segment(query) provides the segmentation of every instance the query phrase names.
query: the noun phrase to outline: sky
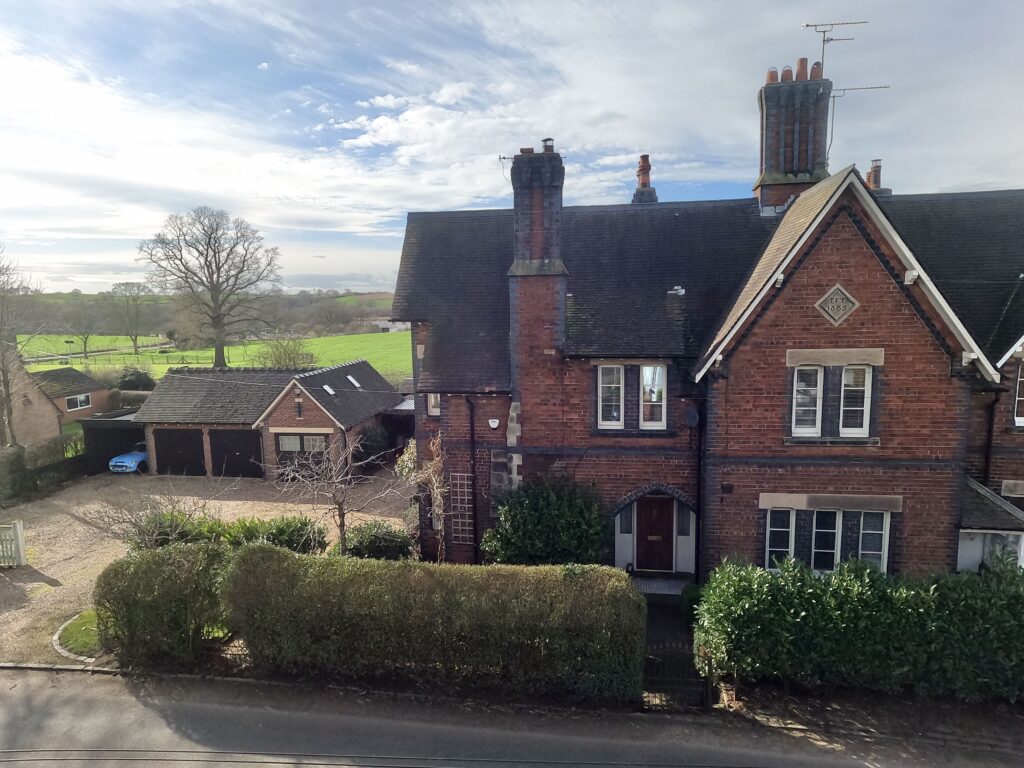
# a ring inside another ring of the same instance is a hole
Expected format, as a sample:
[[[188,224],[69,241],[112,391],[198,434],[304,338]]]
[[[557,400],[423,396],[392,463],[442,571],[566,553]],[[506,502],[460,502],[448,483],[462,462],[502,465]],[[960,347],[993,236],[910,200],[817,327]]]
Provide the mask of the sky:
[[[136,261],[138,241],[156,233],[169,214],[208,204],[249,220],[280,250],[285,288],[393,289],[407,211],[508,207],[512,202],[506,157],[551,135],[566,162],[565,204],[626,203],[631,198],[638,154],[651,153],[654,184],[662,201],[748,197],[758,170],[758,91],[768,68],[820,57],[821,41],[803,22],[869,20],[826,48],[825,73],[837,88],[889,84],[889,90],[850,92],[836,101],[831,168],[883,159],[883,182],[898,194],[1024,187],[1024,48],[1017,39],[1024,20],[1024,4],[1013,2],[781,2],[597,1],[313,2],[246,0],[155,2],[0,0],[0,242],[43,289],[97,291],[123,280],[145,280],[145,268]]]

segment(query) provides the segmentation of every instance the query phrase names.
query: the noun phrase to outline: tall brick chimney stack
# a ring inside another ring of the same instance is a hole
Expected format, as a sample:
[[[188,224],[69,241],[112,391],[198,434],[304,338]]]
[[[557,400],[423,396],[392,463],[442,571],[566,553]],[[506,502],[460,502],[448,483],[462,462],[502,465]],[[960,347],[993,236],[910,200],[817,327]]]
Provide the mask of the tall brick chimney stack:
[[[761,120],[760,173],[753,189],[763,208],[784,206],[788,200],[828,176],[827,161],[827,130],[832,82],[824,78],[821,62],[815,62],[808,70],[808,59],[800,58],[794,72],[790,66],[783,67],[781,74],[773,67],[768,70],[765,83],[758,93]]]
[[[643,154],[640,157],[636,174],[637,178],[637,187],[632,200],[632,204],[638,204],[657,203],[658,201],[656,190],[651,185],[651,180],[650,176],[651,166],[650,159],[648,154]]]
[[[543,139],[543,152],[537,153],[531,148],[524,148],[514,157],[511,174],[514,196],[514,260],[508,275],[555,274],[566,274],[561,255],[561,222],[564,169],[561,156],[555,151],[552,139]]]
[[[881,186],[881,159],[875,159],[871,161],[871,165],[866,177],[866,184],[870,190],[878,190]]]

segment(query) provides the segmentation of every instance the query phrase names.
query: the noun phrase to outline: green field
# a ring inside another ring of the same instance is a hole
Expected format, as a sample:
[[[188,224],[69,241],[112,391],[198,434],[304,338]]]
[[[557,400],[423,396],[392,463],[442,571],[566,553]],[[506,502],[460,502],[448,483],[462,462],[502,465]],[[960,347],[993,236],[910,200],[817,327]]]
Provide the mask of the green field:
[[[411,333],[403,332],[328,336],[305,340],[305,349],[314,355],[318,365],[333,365],[357,359],[366,359],[386,378],[395,384],[412,375]],[[211,367],[213,360],[213,348],[184,351],[170,349],[143,353],[137,356],[130,354],[130,346],[127,351],[110,354],[91,354],[88,360],[77,358],[72,360],[73,365],[85,370],[110,371],[128,367],[146,370],[155,378],[161,378],[169,368],[182,366]],[[261,346],[261,341],[230,345],[225,352],[230,367],[252,367]],[[61,367],[59,360],[28,365],[32,371]]]
[[[338,302],[344,305],[351,306],[357,305],[362,307],[363,313],[367,316],[375,316],[386,317],[390,316],[393,298],[393,294],[389,292],[376,292],[344,295],[337,298]]]
[[[19,335],[19,342],[26,342],[22,348],[22,355],[27,358],[49,355],[73,354],[82,352],[82,343],[69,335],[55,334],[43,334],[31,338],[24,335]],[[125,336],[101,335],[94,335],[89,340],[90,355],[93,350],[132,350],[131,340]],[[153,336],[140,336],[139,341],[140,345],[156,344],[162,341],[161,337]]]

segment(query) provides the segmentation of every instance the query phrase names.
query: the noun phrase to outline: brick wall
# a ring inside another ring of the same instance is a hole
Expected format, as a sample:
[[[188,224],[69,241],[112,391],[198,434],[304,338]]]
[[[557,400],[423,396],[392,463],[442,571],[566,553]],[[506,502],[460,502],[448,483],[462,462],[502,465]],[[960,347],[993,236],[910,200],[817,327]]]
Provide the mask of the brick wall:
[[[955,566],[960,479],[966,450],[965,437],[970,417],[969,386],[949,354],[944,327],[920,316],[913,303],[921,300],[895,281],[897,260],[849,193],[839,213],[826,219],[799,267],[790,269],[785,282],[743,333],[723,367],[709,382],[705,513],[703,545],[705,571],[729,555],[751,562],[763,562],[765,513],[756,504],[760,492],[880,494],[903,496],[903,512],[893,517],[891,570],[927,571]],[[884,365],[873,370],[874,445],[788,445],[792,368],[786,368],[786,349],[831,349],[836,348],[884,348]],[[834,327],[815,304],[838,282],[860,305],[844,322]]]
[[[326,434],[335,459],[344,445],[344,437],[331,417],[310,397],[302,392],[296,384],[290,384],[287,390],[274,409],[268,413],[261,427],[264,462],[266,466],[266,478],[273,481],[275,473],[271,465],[276,464],[278,456],[277,433],[270,431],[274,428],[285,429],[290,428],[331,430],[320,434]],[[301,398],[301,417],[295,401],[297,393]]]
[[[54,453],[43,463],[63,457],[63,451],[58,444],[61,432],[60,412],[38,386],[35,381],[27,372],[19,360],[10,363],[13,417],[15,436],[18,443],[30,450],[48,444],[54,445]]]
[[[1000,493],[1004,480],[1024,481],[1024,427],[1015,426],[1015,414],[1018,376],[1021,360],[1014,357],[1009,360],[1000,371],[1002,378],[1001,384],[1009,389],[999,392],[992,433],[992,446],[987,486]],[[990,392],[978,392],[973,395],[971,403],[970,441],[968,449],[968,462],[970,475],[981,482],[985,482],[984,467],[991,405],[996,393]]]
[[[68,411],[65,397],[57,397],[52,399],[54,404],[63,416],[63,421],[66,423],[76,421],[109,410],[109,390],[105,389],[101,389],[89,393],[91,402],[90,407]]]

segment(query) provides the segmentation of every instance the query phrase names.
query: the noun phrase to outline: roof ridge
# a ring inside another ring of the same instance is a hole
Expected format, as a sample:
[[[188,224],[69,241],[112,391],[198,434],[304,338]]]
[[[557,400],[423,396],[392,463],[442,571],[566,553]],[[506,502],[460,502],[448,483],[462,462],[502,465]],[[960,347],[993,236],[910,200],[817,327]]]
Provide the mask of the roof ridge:
[[[359,358],[342,363],[341,363],[305,371],[297,374],[295,378],[302,378],[341,368],[346,367],[360,363],[369,363],[365,358]]]
[[[186,373],[190,374],[201,373],[285,373],[298,374],[309,372],[309,367],[295,368],[273,367],[200,367],[180,366],[167,369],[167,373]]]

